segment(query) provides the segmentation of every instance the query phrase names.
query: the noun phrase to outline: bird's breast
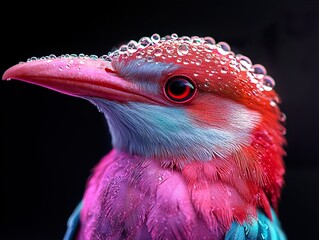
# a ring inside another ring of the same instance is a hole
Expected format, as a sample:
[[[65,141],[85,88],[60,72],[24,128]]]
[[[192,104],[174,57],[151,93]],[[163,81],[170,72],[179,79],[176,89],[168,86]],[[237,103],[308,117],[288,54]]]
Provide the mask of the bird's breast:
[[[181,172],[170,169],[165,169],[156,161],[141,159],[114,150],[105,157],[95,169],[93,175],[88,183],[84,198],[84,205],[81,215],[81,222],[80,239],[167,239],[197,239],[201,238],[212,239],[217,239],[224,235],[223,227],[212,211],[212,191],[202,189],[190,188]]]

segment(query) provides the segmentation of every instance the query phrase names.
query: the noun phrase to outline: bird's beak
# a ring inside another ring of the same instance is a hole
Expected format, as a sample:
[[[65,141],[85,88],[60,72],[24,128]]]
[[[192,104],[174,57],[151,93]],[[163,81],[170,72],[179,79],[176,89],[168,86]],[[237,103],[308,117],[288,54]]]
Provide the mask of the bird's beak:
[[[131,101],[144,102],[148,102],[152,101],[151,99],[139,94],[135,86],[130,82],[118,76],[112,66],[112,63],[99,58],[95,59],[87,57],[70,57],[66,58],[60,58],[35,60],[24,63],[20,63],[8,69],[3,76],[3,80],[15,79],[45,87],[65,94],[80,97],[93,97],[102,98],[114,101],[125,102]]]

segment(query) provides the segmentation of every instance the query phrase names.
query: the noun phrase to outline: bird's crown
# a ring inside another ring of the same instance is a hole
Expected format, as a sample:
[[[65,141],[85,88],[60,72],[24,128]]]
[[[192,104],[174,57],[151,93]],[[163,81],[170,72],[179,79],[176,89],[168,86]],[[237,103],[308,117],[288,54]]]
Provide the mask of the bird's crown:
[[[198,89],[204,92],[212,92],[241,102],[252,107],[252,105],[262,106],[264,108],[275,108],[280,101],[279,98],[273,89],[275,85],[274,79],[268,75],[265,67],[259,64],[253,64],[249,58],[243,55],[232,52],[230,46],[225,42],[220,42],[216,43],[214,39],[210,37],[186,36],[178,37],[177,34],[168,35],[164,37],[160,37],[160,35],[155,33],[150,37],[142,37],[138,42],[132,40],[107,55],[102,56],[105,60],[110,61],[137,60],[141,65],[145,62],[162,62],[178,64],[185,68],[190,70],[191,76],[187,76],[194,79],[197,84]]]

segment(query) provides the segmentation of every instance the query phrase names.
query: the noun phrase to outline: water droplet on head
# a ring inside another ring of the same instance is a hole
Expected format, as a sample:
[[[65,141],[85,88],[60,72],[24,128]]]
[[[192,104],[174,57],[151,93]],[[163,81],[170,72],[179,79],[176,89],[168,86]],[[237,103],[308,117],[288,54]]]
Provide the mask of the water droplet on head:
[[[175,40],[176,38],[177,40],[178,36],[176,33],[172,33],[174,34],[171,34],[171,38]]]
[[[195,45],[200,45],[202,41],[201,38],[197,37],[199,36],[194,36],[192,37],[191,38],[191,42]]]
[[[160,40],[160,35],[156,33],[151,36],[151,40],[155,43],[159,42]]]
[[[218,45],[226,52],[230,52],[231,50],[230,46],[225,42],[219,42]]]
[[[227,74],[228,68],[225,66],[223,66],[221,69],[221,73],[225,74],[226,72]]]
[[[154,53],[155,56],[161,56],[162,52],[162,49],[160,48],[155,48]]]
[[[97,60],[98,58],[98,56],[96,55],[90,55],[90,59]]]
[[[281,122],[285,122],[286,120],[286,114],[282,112],[280,116],[280,120]]]
[[[209,37],[204,37],[204,42],[205,44],[214,45],[215,44],[215,40],[213,38]]]
[[[191,62],[190,61],[189,59],[184,59],[183,64],[187,65]]]
[[[274,107],[277,105],[275,101],[273,100],[271,100],[270,103],[271,106]]]
[[[267,73],[266,69],[263,65],[259,64],[255,64],[251,67],[253,68],[253,72],[256,74],[266,75]]]
[[[102,55],[101,58],[102,59],[106,61],[112,61],[111,57],[107,55]]]
[[[205,60],[206,62],[210,62],[212,57],[212,55],[210,54],[206,54],[205,56]]]
[[[172,46],[168,46],[166,47],[166,51],[168,54],[172,54],[174,52],[174,48]]]
[[[141,59],[142,58],[144,54],[141,52],[137,52],[136,54],[136,58],[139,59]]]
[[[185,36],[181,37],[181,38],[184,43],[190,43],[191,41],[190,37],[186,36]]]
[[[226,57],[222,57],[220,60],[221,65],[222,64],[226,64]]]
[[[245,69],[248,70],[252,69],[251,68],[252,63],[250,59],[248,57],[241,55],[240,55],[238,59],[239,59],[240,66]]]
[[[195,64],[199,66],[200,64],[201,66],[202,60],[201,59],[197,59],[195,63]]]
[[[177,51],[178,55],[182,56],[187,54],[189,50],[188,45],[184,44],[180,44],[177,49]]]
[[[146,51],[148,54],[152,54],[154,52],[155,48],[153,46],[149,46]]]
[[[136,41],[132,40],[127,44],[127,51],[131,53],[132,53],[136,52],[138,47],[138,43]]]
[[[262,80],[262,85],[265,91],[270,91],[274,88],[275,84],[275,83],[274,79],[269,76],[265,76]]]
[[[140,39],[139,42],[140,47],[144,48],[148,46],[152,43],[151,39],[147,37],[144,37]]]

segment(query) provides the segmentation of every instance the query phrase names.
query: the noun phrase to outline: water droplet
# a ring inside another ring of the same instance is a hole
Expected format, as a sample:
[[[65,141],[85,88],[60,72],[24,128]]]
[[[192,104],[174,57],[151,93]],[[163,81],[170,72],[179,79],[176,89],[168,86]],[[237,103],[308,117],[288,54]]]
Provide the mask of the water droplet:
[[[202,41],[201,38],[197,37],[199,36],[194,36],[192,37],[191,38],[191,42],[195,45],[200,45]]]
[[[197,73],[196,71],[193,75],[196,77],[200,76],[199,75],[198,71]]]
[[[280,117],[280,121],[283,122],[287,121],[286,120],[286,114],[285,113],[281,113]]]
[[[218,45],[226,52],[230,52],[231,50],[230,46],[225,42],[219,42]]]
[[[84,58],[85,56],[85,54],[81,53],[79,54],[79,58]]]
[[[56,59],[56,55],[52,54],[50,54],[49,57],[51,59]]]
[[[102,59],[106,61],[111,61],[111,57],[107,55],[102,55],[101,58]]]
[[[204,43],[207,44],[214,45],[215,44],[215,40],[213,38],[209,37],[204,37]]]
[[[178,63],[182,62],[182,60],[183,59],[179,58],[177,60]]]
[[[221,73],[225,74],[226,72],[227,74],[228,68],[225,66],[223,66],[221,69]]]
[[[141,59],[142,58],[144,54],[141,52],[137,52],[136,54],[136,58]]]
[[[183,64],[188,65],[190,63],[189,59],[184,59]]]
[[[241,67],[247,70],[250,70],[251,68],[252,63],[250,59],[248,57],[241,55],[240,55],[239,59],[240,65]]]
[[[222,64],[226,64],[226,57],[222,57],[220,60],[221,65]]]
[[[174,52],[174,48],[172,46],[168,46],[166,47],[166,51],[168,54],[172,54]]]
[[[152,54],[154,52],[155,48],[153,46],[149,46],[146,51],[148,54]]]
[[[146,61],[149,62],[153,62],[153,56],[147,56]]]
[[[178,55],[182,56],[187,54],[189,50],[188,45],[184,44],[180,44],[177,49],[177,51]]]
[[[261,234],[261,238],[264,239],[268,238],[267,237],[267,233],[266,232],[262,232]]]
[[[212,57],[212,55],[210,54],[206,54],[205,56],[205,60],[206,62],[210,62],[210,61]]]
[[[255,64],[251,67],[253,68],[253,72],[256,74],[266,75],[267,74],[267,70],[266,69],[263,65],[259,64]]]
[[[59,70],[62,71],[63,69],[62,65],[60,68],[59,66]]]
[[[136,41],[132,40],[127,44],[127,50],[129,53],[133,53],[137,51],[138,45],[138,43]]]
[[[191,41],[190,37],[186,36],[184,36],[180,39],[182,39],[184,43],[190,43]]]
[[[161,56],[162,52],[162,49],[160,48],[155,48],[154,53],[155,56]]]
[[[175,40],[176,38],[177,40],[178,36],[176,33],[172,33],[174,34],[171,34],[171,38]]]
[[[195,64],[199,66],[200,64],[201,66],[202,60],[201,59],[197,59],[195,63]]]
[[[98,56],[96,55],[90,55],[90,58],[94,60],[97,60],[98,58]]]
[[[275,101],[273,100],[271,100],[270,103],[271,106],[274,107],[277,105]]]
[[[143,48],[147,47],[148,46],[152,43],[151,39],[147,37],[144,37],[139,40],[139,45]]]
[[[283,136],[286,135],[286,128],[285,127],[281,127],[280,130],[280,131]]]
[[[274,79],[269,76],[265,76],[262,80],[262,84],[265,91],[270,91],[274,88],[275,84],[275,83]]]
[[[151,40],[155,43],[159,42],[160,40],[160,35],[156,33],[151,36]]]

